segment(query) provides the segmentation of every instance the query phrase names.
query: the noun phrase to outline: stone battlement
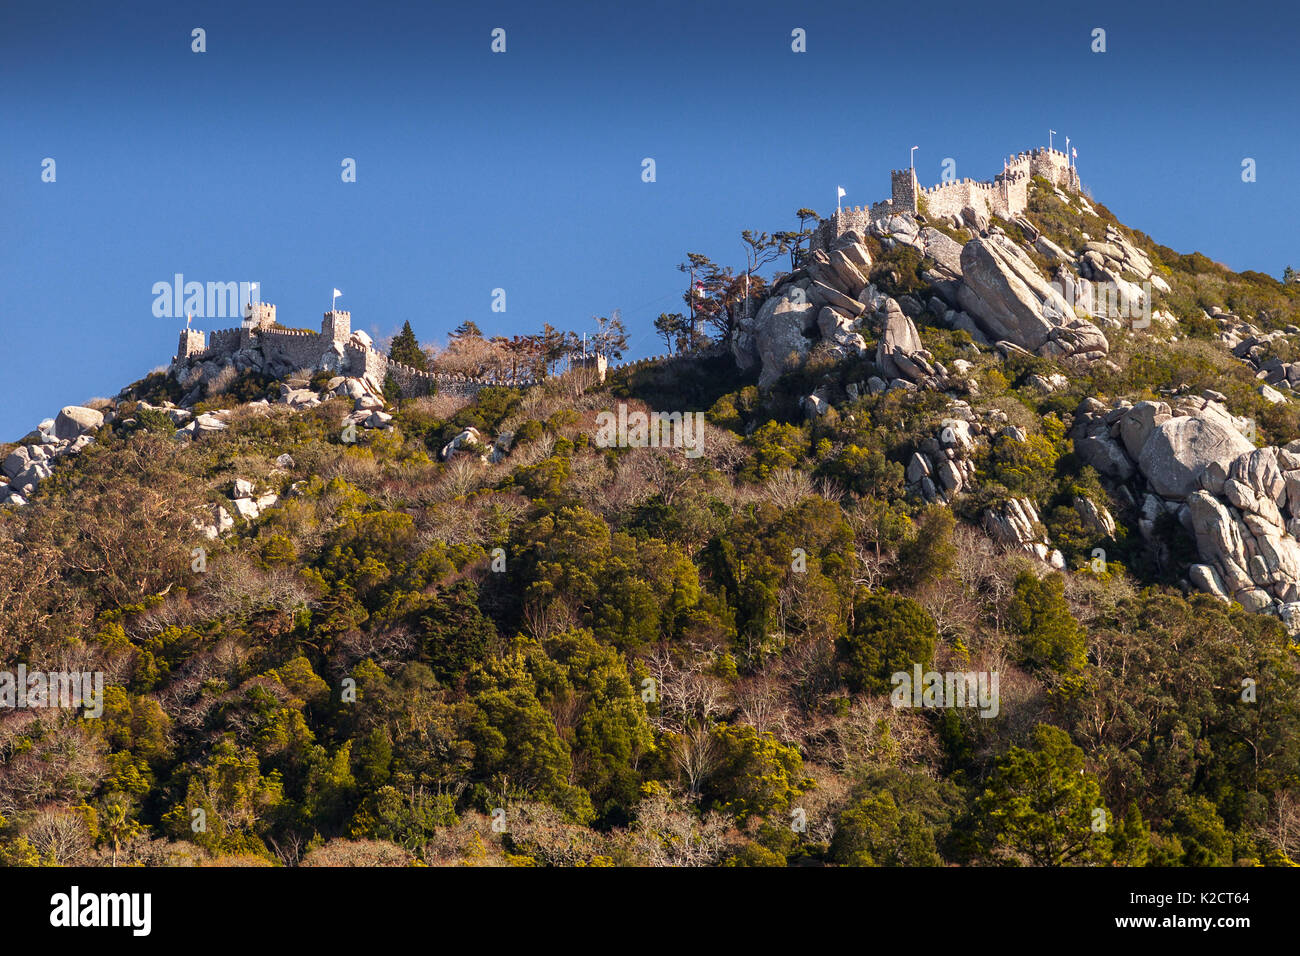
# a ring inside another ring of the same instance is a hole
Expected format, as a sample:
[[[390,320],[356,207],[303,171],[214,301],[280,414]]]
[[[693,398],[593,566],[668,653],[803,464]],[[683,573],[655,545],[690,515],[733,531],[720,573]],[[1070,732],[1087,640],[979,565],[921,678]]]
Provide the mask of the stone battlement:
[[[385,354],[351,337],[351,312],[334,310],[323,315],[321,333],[299,329],[280,329],[269,327],[275,320],[275,306],[256,302],[245,310],[245,318],[240,328],[217,330],[208,333],[190,329],[182,330],[174,363],[229,360],[238,351],[255,350],[260,353],[263,368],[294,370],[306,368],[323,368],[354,377],[369,377],[381,384],[390,373],[404,395],[410,397],[433,394],[436,390],[468,397],[488,386],[531,387],[541,382],[533,378],[502,376],[475,377],[419,370],[392,360]]]
[[[307,329],[270,328],[263,330],[262,334],[270,336],[290,337],[301,336],[319,336],[320,334]]]
[[[1028,206],[1028,181],[1036,176],[1046,179],[1056,187],[1074,192],[1081,190],[1078,174],[1063,151],[1041,147],[1018,153],[1004,161],[1002,172],[988,182],[966,178],[923,187],[918,184],[912,169],[891,170],[891,197],[868,207],[857,206],[839,211],[820,223],[810,240],[810,250],[826,249],[841,235],[850,230],[865,231],[871,224],[901,213],[917,214],[923,202],[927,216],[943,218],[959,217],[967,207],[985,217],[995,216],[1009,220],[1024,213]]]
[[[258,302],[245,305],[243,323],[243,327],[264,329],[274,325],[276,321],[276,305]]]

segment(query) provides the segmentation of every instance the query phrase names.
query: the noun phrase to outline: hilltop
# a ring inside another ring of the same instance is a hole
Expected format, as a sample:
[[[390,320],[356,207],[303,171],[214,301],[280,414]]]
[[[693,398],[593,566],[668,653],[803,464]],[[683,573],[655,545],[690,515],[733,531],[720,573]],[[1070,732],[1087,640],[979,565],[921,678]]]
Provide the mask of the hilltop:
[[[0,449],[0,654],[4,668],[102,673],[102,714],[94,719],[33,707],[0,717],[0,861],[8,864],[923,865],[1274,865],[1297,859],[1300,764],[1300,396],[1300,287],[1161,247],[1087,194],[1065,155],[1039,149],[1004,163],[1002,176],[920,189],[911,170],[894,172],[888,201],[830,216],[790,240],[791,265],[738,299],[717,281],[685,299],[719,331],[713,342],[682,333],[683,352],[622,367],[593,355],[556,374],[466,375],[430,354],[379,350],[333,310],[317,332],[280,328],[271,306],[251,304],[239,330],[184,331],[172,363],[108,399],[66,409]],[[690,456],[681,437],[702,416]]]

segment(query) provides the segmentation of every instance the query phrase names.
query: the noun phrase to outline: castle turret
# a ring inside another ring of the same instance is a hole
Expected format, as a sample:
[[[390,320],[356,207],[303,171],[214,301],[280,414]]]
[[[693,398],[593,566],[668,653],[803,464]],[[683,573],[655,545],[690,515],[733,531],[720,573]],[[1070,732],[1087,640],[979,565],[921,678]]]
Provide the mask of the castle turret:
[[[273,304],[257,302],[245,304],[242,327],[261,331],[272,327],[276,321],[276,308]]]
[[[601,384],[605,382],[608,364],[608,357],[602,353],[582,353],[571,358],[571,367],[576,371],[581,371],[584,379]]]
[[[1077,172],[1071,165],[1069,157],[1060,150],[1039,147],[1030,154],[1030,171],[1032,176],[1041,176],[1056,186],[1077,191],[1079,187]]]
[[[204,332],[187,328],[180,332],[179,344],[175,360],[179,361],[206,350],[206,337]]]
[[[909,212],[915,214],[918,210],[917,201],[918,189],[914,169],[910,168],[906,170],[891,170],[892,204],[894,212]]]
[[[324,314],[322,324],[322,334],[328,339],[336,343],[346,343],[351,336],[350,317],[350,312],[346,311],[332,310]]]

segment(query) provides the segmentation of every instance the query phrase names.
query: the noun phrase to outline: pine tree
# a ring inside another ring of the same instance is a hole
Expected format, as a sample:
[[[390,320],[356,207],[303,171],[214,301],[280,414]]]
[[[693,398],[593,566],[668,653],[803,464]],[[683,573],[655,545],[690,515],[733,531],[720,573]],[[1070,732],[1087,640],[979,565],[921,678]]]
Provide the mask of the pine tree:
[[[408,320],[400,332],[392,341],[389,351],[389,357],[394,361],[416,369],[423,370],[427,369],[427,360],[414,334]]]

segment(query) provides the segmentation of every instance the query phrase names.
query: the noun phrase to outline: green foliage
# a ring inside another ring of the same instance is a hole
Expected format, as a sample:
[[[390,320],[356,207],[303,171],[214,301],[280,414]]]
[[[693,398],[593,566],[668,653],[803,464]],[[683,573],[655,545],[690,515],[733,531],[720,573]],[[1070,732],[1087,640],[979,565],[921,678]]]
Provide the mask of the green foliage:
[[[1103,830],[1094,829],[1095,812],[1106,813],[1097,779],[1086,771],[1083,751],[1072,743],[1066,731],[1042,723],[1033,730],[1033,750],[1014,747],[996,763],[991,780],[975,803],[976,810],[984,819],[985,850],[994,861],[1042,866],[1086,865],[1106,862],[1110,856],[1110,842]]]
[[[777,470],[795,468],[806,454],[807,437],[803,430],[795,426],[769,421],[744,439],[744,443],[753,453],[751,458],[741,469],[741,479],[749,481],[761,481],[771,476]]]
[[[962,805],[957,787],[946,781],[936,781],[923,775],[896,771],[875,772],[856,790],[850,803],[839,815],[829,854],[834,863],[853,866],[941,866],[945,861],[939,849],[948,842],[952,827]]]
[[[758,388],[748,385],[740,391],[724,395],[717,400],[706,414],[707,421],[715,425],[739,433],[743,432],[746,424],[758,408],[759,400]]]
[[[1296,856],[1279,829],[1300,782],[1300,654],[1278,620],[1176,589],[1196,546],[1174,518],[1157,521],[1153,545],[1130,532],[1125,499],[1076,459],[1066,429],[1080,400],[1216,388],[1274,444],[1300,435],[1300,405],[1264,406],[1249,368],[1194,333],[1201,303],[1267,304],[1266,329],[1287,314],[1296,289],[1169,252],[1132,233],[1175,290],[1163,301],[1184,323],[1177,341],[1114,331],[1109,365],[1070,370],[1070,385],[1043,396],[1026,379],[1058,370],[1051,360],[978,352],[927,312],[917,326],[937,360],[971,356],[979,385],[975,412],[1002,411],[1029,439],[994,436],[972,484],[949,506],[923,506],[905,491],[902,465],[950,413],[948,394],[898,389],[848,400],[848,386],[871,374],[869,361],[817,359],[762,394],[728,356],[699,350],[698,327],[684,356],[612,375],[608,386],[487,389],[466,404],[443,397],[403,401],[394,429],[339,441],[345,398],[308,410],[237,410],[227,429],[181,444],[168,417],[130,404],[179,400],[175,379],[156,374],[131,387],[91,447],[62,459],[26,508],[0,508],[0,661],[75,660],[107,674],[102,719],[20,721],[0,753],[11,781],[0,826],[0,862],[12,865],[147,865],[157,861],[291,863],[387,849],[393,862],[554,865],[668,862],[744,866],[981,864],[1283,865]],[[658,408],[706,409],[711,429],[703,458],[591,447],[592,414],[631,397]],[[1010,659],[1003,719],[981,720],[967,709],[895,710],[887,705],[891,674],[914,667],[984,667]],[[1106,573],[1029,574],[1024,556],[988,551],[965,524],[1010,495],[1030,497],[1070,567],[1086,569],[1092,547],[1107,548]],[[235,476],[279,494],[278,504],[213,541],[192,524],[227,499]],[[434,462],[431,452],[471,425],[488,440],[513,430],[515,450],[506,463]],[[884,283],[922,296],[923,259],[867,239]],[[1091,216],[1042,188],[1066,243],[1075,230],[1101,236],[1108,211]],[[1120,524],[1112,542],[1079,520],[1076,498],[1108,506]],[[247,375],[211,401],[227,408],[272,384]],[[806,422],[798,399],[824,386],[836,410]],[[502,838],[484,822],[495,807],[509,807],[511,832]],[[719,270],[711,301],[739,301]],[[1282,337],[1269,353],[1291,362],[1293,346]],[[811,829],[792,828],[792,812],[806,807]],[[50,841],[53,822],[75,839]]]
[[[915,534],[898,549],[898,583],[920,587],[940,580],[950,575],[956,556],[956,549],[953,543],[955,520],[951,511],[944,507],[936,505],[926,509],[917,525]]]
[[[893,297],[909,294],[918,295],[928,289],[928,284],[922,277],[922,273],[933,266],[933,262],[925,258],[913,247],[900,243],[876,257],[869,278],[878,289]]]
[[[809,498],[784,511],[766,502],[751,506],[735,518],[728,533],[711,542],[706,554],[710,572],[734,614],[737,631],[747,656],[757,659],[775,651],[785,635],[798,634],[827,638],[840,631],[849,611],[852,533],[835,506],[821,498]]]
[[[706,787],[705,797],[711,804],[743,821],[755,816],[786,815],[800,795],[812,786],[812,781],[803,776],[803,761],[797,749],[780,743],[771,733],[758,731],[751,726],[722,724],[713,729],[711,737],[719,752],[719,766]]]
[[[863,596],[855,605],[853,626],[849,632],[837,642],[838,655],[843,662],[845,678],[851,689],[858,691],[886,691],[891,687],[890,676],[897,672],[911,673],[915,663],[925,670],[933,658],[938,637],[935,622],[922,606],[911,599],[886,592],[872,592]]]
[[[420,346],[411,328],[409,321],[405,321],[401,330],[393,339],[389,349],[389,358],[403,365],[419,370],[427,370],[427,358]]]
[[[1016,578],[1007,617],[1010,628],[1020,637],[1019,651],[1022,660],[1031,667],[1047,668],[1062,673],[1080,670],[1085,663],[1086,643],[1084,632],[1072,615],[1064,594],[1064,577],[1057,571],[1041,579],[1029,571],[1023,571]]]

